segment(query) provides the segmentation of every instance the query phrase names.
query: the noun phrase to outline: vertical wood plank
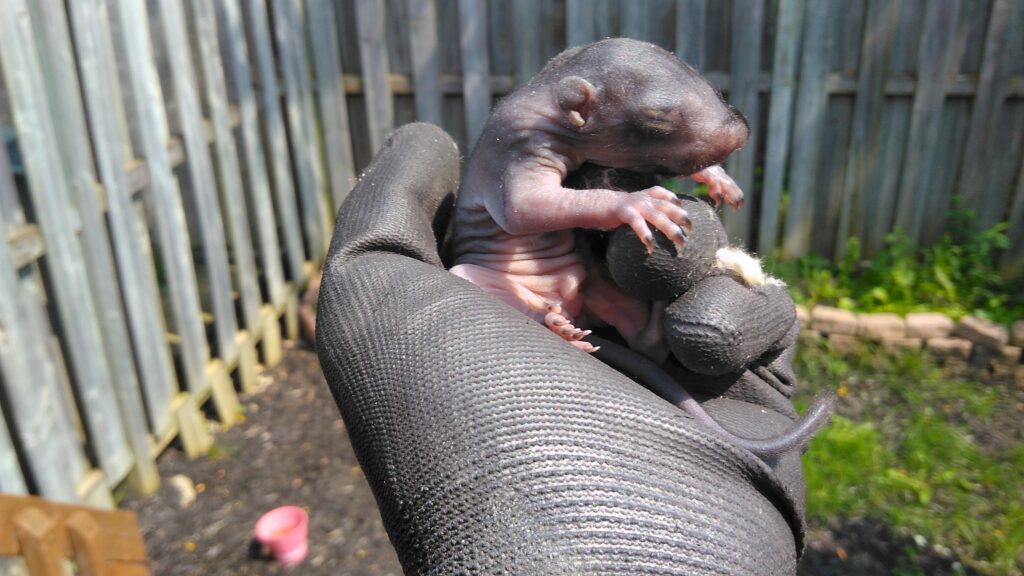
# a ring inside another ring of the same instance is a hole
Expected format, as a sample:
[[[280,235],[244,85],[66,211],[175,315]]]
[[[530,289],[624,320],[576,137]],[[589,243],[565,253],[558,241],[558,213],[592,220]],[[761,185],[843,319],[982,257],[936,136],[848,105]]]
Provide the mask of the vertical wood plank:
[[[646,18],[649,8],[649,4],[648,0],[634,0],[620,3],[621,18],[620,16],[621,35],[625,37],[641,40],[649,40],[648,34]]]
[[[440,59],[437,32],[437,21],[435,0],[406,0],[410,20],[409,31],[409,39],[412,61],[414,94],[417,120],[432,123],[440,126],[442,122],[442,97],[439,85]]]
[[[958,188],[968,205],[975,207],[979,216],[979,225],[983,228],[995,223],[997,210],[991,208],[995,203],[989,203],[988,199],[992,194],[985,169],[991,162],[998,146],[997,139],[1000,130],[997,123],[1003,106],[1003,100],[1008,83],[1011,64],[1006,57],[1010,35],[1010,24],[1012,20],[1012,7],[1009,0],[994,0],[989,15],[982,65],[977,91],[974,96],[970,122],[965,147],[966,154],[962,164]]]
[[[7,223],[18,219],[19,214],[13,213],[16,192],[7,153],[0,153],[0,197],[8,200],[0,204],[4,209],[0,216],[0,252],[0,323],[9,330],[17,326],[18,334],[0,338],[0,368],[3,374],[7,405],[12,418],[9,430],[17,438],[24,452],[26,472],[35,478],[35,489],[48,498],[72,502],[77,500],[76,483],[84,473],[84,456],[60,401],[60,384],[48,346],[51,335],[40,330],[34,320],[45,317],[43,302],[34,276],[20,282],[6,239],[10,237]],[[4,438],[0,440],[1,492],[24,493],[26,487],[10,437],[6,436],[8,427],[0,426]]]
[[[163,264],[169,287],[175,328],[182,341],[182,360],[186,386],[196,394],[206,390],[205,372],[210,352],[203,325],[189,233],[178,183],[173,173],[166,145],[170,137],[163,97],[149,35],[149,20],[144,4],[128,1],[118,1],[117,7],[127,62],[129,82],[142,147],[150,177],[150,194],[146,197],[152,206],[148,213],[153,215]]]
[[[342,82],[342,71],[337,33],[336,16],[333,4],[330,0],[307,0],[306,9],[312,47],[312,52],[316,73],[317,101],[319,108],[331,194],[335,212],[356,181],[347,108]]]
[[[784,230],[782,250],[785,257],[804,255],[808,250],[813,224],[815,187],[820,159],[820,143],[823,124],[826,117],[827,95],[825,85],[832,40],[828,33],[830,18],[835,8],[835,0],[808,0],[805,22],[799,86],[797,92],[796,109],[800,111],[794,124],[793,145],[790,168],[790,195]]]
[[[267,284],[270,303],[279,311],[284,305],[285,289],[277,226],[271,194],[263,141],[260,130],[256,100],[254,93],[249,53],[240,13],[238,0],[223,0],[217,4],[226,34],[225,50],[227,64],[237,96],[241,123],[240,128],[244,161],[249,184],[248,197],[252,204],[260,250],[262,270]]]
[[[516,72],[515,76],[517,85],[525,84],[543,67],[543,57],[541,49],[541,35],[540,6],[537,0],[516,0],[513,6],[516,53]]]
[[[707,0],[676,0],[675,39],[675,51],[678,57],[700,71],[705,71],[705,33],[707,21]],[[694,182],[688,178],[680,181],[680,188],[682,193],[691,193],[694,188]]]
[[[292,167],[281,109],[280,92],[273,52],[272,37],[269,30],[266,0],[248,0],[246,4],[257,64],[262,106],[262,116],[268,141],[269,166],[272,177],[278,215],[284,237],[290,276],[293,281],[300,282],[304,276],[305,250],[302,238],[296,198],[292,177]]]
[[[765,20],[765,0],[735,0],[732,24],[732,55],[729,100],[747,119],[750,129],[749,140],[742,149],[732,154],[728,163],[730,173],[747,197],[752,200],[757,199],[759,191],[754,188],[754,172],[760,134],[759,85]],[[747,202],[747,208],[732,212],[726,210],[723,220],[730,238],[741,244],[749,244],[752,239],[752,212],[757,209],[760,202]]]
[[[46,108],[47,93],[39,57],[34,44],[28,7],[23,0],[6,0],[0,4],[0,57],[26,167],[35,215],[39,221],[47,249],[46,261],[53,283],[51,291],[56,300],[74,366],[79,400],[96,456],[107,478],[116,481],[123,479],[132,466],[132,458],[112,383],[114,376],[105,356],[96,352],[104,349],[98,313],[91,295],[84,255],[74,233],[77,226],[66,202],[69,184],[63,171],[55,168],[61,165],[57,131]]]
[[[235,286],[240,295],[242,317],[245,328],[253,333],[261,328],[260,309],[262,303],[252,242],[252,237],[236,143],[230,126],[227,87],[221,60],[216,17],[213,4],[204,0],[193,0],[194,25],[198,33],[199,62],[205,82],[206,100],[213,126],[215,150],[222,201],[235,270]]]
[[[189,190],[195,202],[205,264],[205,271],[211,295],[218,356],[230,364],[238,354],[234,338],[239,326],[232,295],[232,285],[223,217],[217,193],[217,186],[213,164],[204,130],[203,117],[190,42],[186,27],[182,0],[159,0],[160,16],[171,78],[171,85],[178,111],[186,153],[190,185]]]
[[[472,149],[482,132],[491,108],[490,74],[487,51],[486,3],[482,0],[459,0],[460,36],[462,67],[463,93],[466,113],[467,145]]]
[[[297,11],[296,0],[272,0],[273,30],[278,49],[279,62],[285,85],[285,108],[289,139],[298,181],[298,187],[304,234],[311,259],[318,260],[325,243],[326,230],[319,214],[317,198],[322,194],[317,148],[314,141],[316,134],[309,131],[307,121],[307,95],[303,87],[303,79],[306,74],[301,24]]]
[[[383,0],[365,0],[356,4],[356,18],[359,31],[360,58],[364,80],[364,97],[366,104],[371,148],[374,153],[379,149],[394,125],[394,113],[392,93],[388,82],[389,64],[384,36],[384,28],[385,14]]]
[[[869,0],[862,39],[857,89],[855,97],[850,140],[848,145],[844,186],[845,190],[838,227],[836,258],[845,256],[846,238],[850,236],[862,236],[865,230],[866,196],[872,192],[867,189],[869,175],[874,168],[867,163],[878,155],[881,134],[879,128],[885,95],[884,91],[886,60],[898,17],[896,4],[885,0]]]
[[[16,494],[27,494],[27,488],[9,431],[7,424],[2,412],[0,412],[0,492]],[[10,278],[0,278],[0,298],[9,298],[10,296],[6,290]],[[9,257],[6,245],[2,245],[0,249],[0,266],[5,266]],[[7,363],[6,355],[0,347],[0,359]],[[0,319],[6,323],[7,319],[0,310]]]
[[[148,443],[146,415],[136,369],[136,359],[140,360],[138,373],[143,374],[154,430],[164,430],[169,423],[169,402],[173,382],[158,371],[171,365],[161,365],[142,348],[131,355],[132,346],[122,298],[138,297],[136,284],[119,285],[106,222],[102,213],[89,137],[65,10],[63,1],[43,0],[32,4],[33,20],[36,24],[38,47],[50,102],[50,112],[61,127],[59,146],[64,169],[67,175],[71,205],[75,207],[83,228],[81,237],[92,296],[98,313],[106,357],[115,378],[113,385],[135,464],[132,479],[133,486],[139,493],[149,493],[159,486],[159,478]],[[117,144],[119,133],[111,132],[110,142]]]
[[[763,183],[759,213],[760,217],[756,249],[762,254],[768,254],[775,248],[778,235],[783,189],[789,152],[798,56],[797,49],[802,28],[803,0],[779,0],[776,21],[770,97]]]
[[[566,39],[568,47],[579,46],[596,40],[594,21],[594,6],[590,0],[566,0]]]
[[[907,97],[887,97],[884,101],[880,129],[880,144],[877,151],[870,150],[867,163],[869,181],[868,188],[873,191],[864,198],[865,212],[863,240],[863,249],[865,256],[871,257],[884,247],[887,235],[891,230],[895,215],[900,173],[903,168],[903,164],[911,104]],[[887,75],[910,75],[914,74],[913,63],[916,58],[916,47],[913,40],[920,36],[920,15],[923,9],[923,0],[905,0],[895,5],[898,15],[894,24],[896,28],[888,53]]]
[[[953,34],[960,5],[960,0],[949,0],[945,2],[930,2],[926,4],[918,52],[918,71],[914,98],[911,110],[910,128],[906,158],[900,181],[900,189],[896,215],[896,226],[907,232],[911,239],[919,239],[924,215],[924,206],[928,193],[928,183],[927,172],[935,154],[937,138],[951,65],[952,44],[949,40]]]

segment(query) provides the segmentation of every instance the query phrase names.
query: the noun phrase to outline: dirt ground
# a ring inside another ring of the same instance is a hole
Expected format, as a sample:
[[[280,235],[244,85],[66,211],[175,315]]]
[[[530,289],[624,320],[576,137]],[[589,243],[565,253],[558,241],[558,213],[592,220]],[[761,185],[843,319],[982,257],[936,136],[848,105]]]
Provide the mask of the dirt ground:
[[[319,574],[371,576],[400,575],[402,570],[381,523],[373,496],[359,467],[314,353],[305,348],[288,349],[281,364],[261,375],[262,390],[243,399],[244,413],[239,424],[215,434],[215,446],[208,457],[190,461],[173,446],[158,462],[164,482],[159,492],[143,498],[127,497],[120,506],[138,512],[154,575],[222,575]],[[926,547],[916,546],[912,540],[894,537],[886,528],[861,520],[852,520],[833,527],[812,527],[800,575],[882,575],[913,567],[925,574],[961,574],[953,568],[956,561]],[[288,571],[261,557],[251,538],[253,526],[264,511],[286,504],[303,506],[310,511],[309,554],[304,564]],[[196,501],[182,508],[182,492],[176,485],[192,483]]]

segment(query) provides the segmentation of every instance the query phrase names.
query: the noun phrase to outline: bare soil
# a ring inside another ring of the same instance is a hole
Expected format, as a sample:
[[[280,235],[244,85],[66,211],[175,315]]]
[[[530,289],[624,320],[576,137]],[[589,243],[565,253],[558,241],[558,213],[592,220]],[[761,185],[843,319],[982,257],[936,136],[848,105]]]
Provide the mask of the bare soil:
[[[138,513],[154,575],[223,575],[318,574],[371,576],[398,575],[403,573],[383,527],[373,496],[360,469],[314,353],[307,349],[288,349],[281,364],[261,375],[263,390],[242,399],[245,411],[237,425],[215,432],[215,445],[209,456],[191,461],[173,446],[160,458],[159,467],[164,481],[159,491],[146,497],[127,497],[120,506]],[[850,519],[833,526],[813,526],[800,575],[872,576],[916,568],[925,574],[956,574],[954,561],[944,553],[894,536],[885,527]],[[264,512],[281,505],[299,505],[310,511],[309,554],[303,565],[284,570],[266,558],[252,540],[253,525]],[[179,475],[187,477],[196,487],[196,501],[182,508],[180,492],[170,478]]]

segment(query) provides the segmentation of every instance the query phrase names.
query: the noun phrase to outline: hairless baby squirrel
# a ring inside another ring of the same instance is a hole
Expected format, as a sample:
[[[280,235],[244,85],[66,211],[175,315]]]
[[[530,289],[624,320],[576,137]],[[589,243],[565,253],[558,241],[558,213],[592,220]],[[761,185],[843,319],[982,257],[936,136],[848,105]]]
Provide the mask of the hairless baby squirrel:
[[[663,177],[688,176],[707,185],[712,200],[738,208],[743,202],[742,191],[718,164],[747,141],[749,130],[744,117],[692,68],[656,45],[628,39],[610,39],[567,50],[554,58],[531,81],[497,103],[468,162],[455,204],[449,245],[456,264],[451,270],[536,320],[581,350],[594,353],[596,346],[582,339],[591,332],[576,326],[581,317],[612,325],[632,348],[642,350],[661,340],[658,309],[629,297],[600,274],[591,274],[576,246],[575,228],[609,230],[627,224],[650,253],[656,241],[648,223],[675,244],[677,252],[683,250],[692,224],[676,195],[659,185],[629,193],[619,190],[565,188],[566,176],[585,163]],[[707,426],[762,457],[780,454],[802,444],[825,420],[828,410],[820,405],[776,439],[761,441],[738,438],[725,431],[683,390],[682,401],[674,402]],[[649,388],[671,379],[655,364],[617,345],[601,359],[642,379]]]
[[[583,293],[587,272],[575,249],[574,228],[611,230],[623,224],[630,226],[650,251],[654,241],[648,222],[683,249],[691,223],[675,194],[659,186],[632,193],[602,189],[574,190],[563,187],[565,177],[585,162],[664,176],[687,176],[707,184],[711,197],[737,208],[743,202],[742,192],[718,164],[746,142],[749,131],[745,120],[692,68],[656,45],[628,39],[610,39],[567,50],[554,58],[531,81],[497,103],[468,162],[455,205],[451,243],[456,265],[451,271],[485,289],[586,352],[594,349],[574,323],[583,312],[616,328],[631,345],[658,328],[640,311],[619,312],[619,292],[595,281],[589,294]]]

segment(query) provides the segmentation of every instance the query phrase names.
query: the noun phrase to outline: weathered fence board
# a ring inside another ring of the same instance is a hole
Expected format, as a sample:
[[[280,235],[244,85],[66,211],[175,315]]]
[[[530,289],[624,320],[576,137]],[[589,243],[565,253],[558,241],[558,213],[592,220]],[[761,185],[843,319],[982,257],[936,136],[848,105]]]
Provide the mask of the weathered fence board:
[[[804,19],[804,40],[800,70],[800,83],[797,91],[796,104],[797,114],[794,122],[793,143],[790,170],[790,195],[786,217],[782,249],[784,255],[791,256],[805,253],[810,245],[814,211],[814,193],[820,161],[822,131],[826,114],[827,99],[824,87],[832,41],[829,31],[830,18],[834,8],[834,0],[809,0]]]
[[[459,11],[461,35],[460,39],[462,62],[463,92],[465,96],[466,123],[467,129],[467,144],[472,147],[479,138],[491,109],[490,74],[487,53],[486,3],[482,0],[459,0]]]
[[[439,86],[440,66],[438,50],[437,23],[436,7],[433,0],[408,0],[409,26],[410,36],[409,41],[412,60],[416,114],[417,120],[442,125],[442,98]]]
[[[874,168],[869,162],[877,158],[880,136],[878,128],[882,112],[886,50],[890,44],[895,28],[897,4],[885,0],[869,0],[862,39],[857,89],[853,113],[851,138],[848,145],[844,195],[841,211],[837,238],[845,238],[852,234],[859,236],[864,233],[865,227],[868,176]],[[845,256],[846,242],[837,242],[837,258]]]
[[[0,56],[29,181],[31,196],[47,248],[46,261],[52,282],[48,288],[55,298],[60,314],[75,372],[75,383],[89,437],[108,482],[115,483],[125,478],[132,465],[132,457],[122,420],[119,416],[113,382],[114,375],[105,355],[97,352],[105,347],[85,265],[86,261],[75,234],[78,227],[68,200],[69,183],[63,170],[50,168],[61,165],[58,137],[47,103],[47,92],[25,0],[5,0],[0,6]]]
[[[365,100],[367,111],[366,119],[369,127],[369,139],[371,151],[376,152],[383,143],[387,134],[394,128],[394,110],[392,94],[388,81],[389,63],[384,36],[385,14],[383,0],[365,0],[358,3],[355,8],[359,42],[359,47],[365,90]]]
[[[297,0],[272,0],[275,33],[285,85],[285,105],[292,152],[298,177],[300,204],[302,209],[304,229],[310,254],[317,260],[326,251],[329,226],[323,201],[324,190],[319,149],[312,123],[312,101],[309,89],[308,70],[305,59],[305,44]]]
[[[213,4],[204,0],[193,0],[194,25],[198,35],[198,58],[205,82],[206,100],[213,126],[215,150],[221,195],[235,270],[235,286],[240,295],[240,306],[245,327],[250,331],[260,330],[261,321],[259,309],[262,303],[256,271],[255,259],[237,148],[229,121],[228,98],[224,70],[221,62],[216,17]]]
[[[922,34],[918,51],[918,68],[916,90],[911,110],[910,131],[906,157],[900,183],[900,193],[896,216],[896,225],[906,231],[914,239],[919,238],[925,213],[925,202],[929,194],[928,169],[932,164],[936,152],[941,113],[946,91],[947,80],[951,70],[951,59],[953,43],[948,40],[953,34],[960,7],[960,0],[949,0],[942,2],[930,2],[926,4]]]
[[[19,439],[27,468],[24,475],[34,477],[35,490],[51,498],[67,501],[78,501],[76,485],[85,472],[84,455],[72,427],[73,420],[64,407],[55,362],[50,351],[51,334],[37,323],[46,316],[36,274],[30,273],[20,279],[7,242],[0,240],[0,321],[9,331],[18,326],[19,334],[0,337],[0,360],[11,422],[10,429]],[[10,208],[16,199],[15,186],[6,154],[0,154],[0,198],[6,199],[4,212],[0,216],[0,238],[10,238],[8,225],[20,218]],[[24,492],[27,487],[21,474],[4,471],[2,491]],[[0,446],[3,469],[19,465],[14,450]]]
[[[789,150],[798,57],[797,49],[802,27],[802,0],[779,0],[776,21],[776,30],[773,59],[773,70],[766,142],[763,188],[760,198],[760,217],[757,246],[763,251],[777,242],[782,201],[783,186]]]
[[[195,209],[199,235],[205,264],[203,271],[209,287],[218,355],[230,364],[236,359],[238,353],[235,335],[238,329],[238,321],[232,296],[232,284],[224,222],[217,189],[215,173],[205,132],[203,115],[183,7],[180,0],[159,0],[160,19],[165,43],[163,53],[166,57],[186,153],[189,179],[187,189]]]
[[[6,422],[1,410],[0,413],[0,492],[19,494],[27,494],[27,489]],[[9,254],[5,246],[0,246],[0,263],[9,263]],[[0,283],[7,286],[9,279],[0,279]]]
[[[756,199],[759,191],[754,188],[754,172],[760,134],[759,93],[759,83],[761,68],[762,35],[765,22],[765,0],[736,0],[732,25],[732,55],[729,100],[737,109],[741,110],[747,119],[750,130],[750,136],[744,148],[731,155],[727,165],[732,176],[748,198]],[[756,201],[751,201],[747,209],[723,213],[723,220],[730,237],[743,244],[750,244],[752,222],[751,213],[756,207]]]
[[[202,319],[196,274],[179,184],[172,171],[171,162],[166,144],[170,138],[163,98],[149,35],[148,17],[144,5],[127,0],[116,3],[127,63],[127,72],[143,154],[147,163],[150,180],[148,199],[151,205],[148,212],[152,217],[169,290],[174,322],[173,327],[179,337],[185,384],[188,390],[198,394],[207,390],[206,366],[211,356]]]
[[[113,386],[134,461],[133,485],[141,492],[153,491],[160,483],[148,442],[146,417],[136,370],[136,357],[126,352],[132,349],[122,301],[122,289],[119,284],[106,223],[104,219],[89,138],[64,4],[53,0],[32,3],[36,33],[40,59],[50,101],[49,109],[61,127],[60,152],[69,185],[70,206],[74,206],[82,226],[81,241],[91,292],[97,312],[106,358],[114,377]],[[151,415],[166,416],[169,398],[157,374],[156,381],[145,382],[151,393],[149,399],[154,409]],[[167,423],[165,418],[153,420],[155,428],[166,427]]]
[[[316,73],[317,101],[319,108],[332,199],[335,210],[339,207],[350,189],[355,183],[354,161],[351,147],[348,114],[342,82],[342,73],[334,7],[330,0],[307,0],[306,10],[310,33],[313,57]]]
[[[267,18],[267,7],[264,0],[248,0],[246,4],[257,64],[262,107],[260,111],[268,141],[268,152],[279,221],[283,232],[291,279],[298,283],[303,277],[306,259],[292,175],[292,165],[288,149],[288,143],[281,111],[280,93],[272,45],[273,40]]]
[[[238,103],[244,162],[248,179],[248,196],[255,219],[263,274],[265,278],[270,302],[277,311],[284,306],[285,290],[281,252],[264,152],[264,143],[260,130],[256,100],[254,95],[249,53],[241,19],[238,0],[225,0],[217,3],[225,33],[224,51]]]

